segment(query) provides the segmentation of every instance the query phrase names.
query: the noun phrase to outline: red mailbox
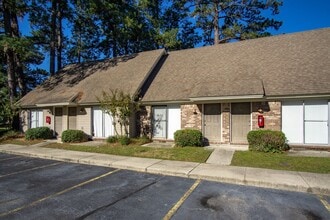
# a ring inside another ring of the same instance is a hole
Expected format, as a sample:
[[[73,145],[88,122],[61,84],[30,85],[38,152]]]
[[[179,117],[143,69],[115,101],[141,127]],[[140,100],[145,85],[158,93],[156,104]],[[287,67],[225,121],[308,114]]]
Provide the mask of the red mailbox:
[[[46,116],[46,123],[51,124],[51,117],[50,116]]]
[[[258,127],[260,128],[264,128],[264,116],[262,115],[258,115]]]

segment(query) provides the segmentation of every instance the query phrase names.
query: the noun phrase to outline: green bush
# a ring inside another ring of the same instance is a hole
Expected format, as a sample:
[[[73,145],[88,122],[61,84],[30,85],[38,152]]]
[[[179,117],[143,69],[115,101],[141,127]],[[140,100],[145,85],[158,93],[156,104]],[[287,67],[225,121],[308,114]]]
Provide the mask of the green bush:
[[[118,142],[118,140],[117,136],[109,136],[106,141],[109,143],[114,143]]]
[[[285,151],[289,149],[286,138],[284,133],[280,131],[264,130],[253,130],[248,133],[247,137],[249,145],[249,150],[253,151],[270,152],[275,152],[273,153]]]
[[[203,144],[203,139],[202,132],[198,130],[190,129],[186,129],[182,130],[178,130],[174,133],[174,137],[175,143],[177,146],[185,147],[186,146],[202,146]]]
[[[62,141],[65,142],[83,142],[88,141],[88,136],[83,131],[79,130],[66,130],[62,132]]]
[[[121,145],[129,145],[130,143],[130,138],[128,136],[122,135],[124,136],[120,136],[119,135],[118,140]]]
[[[32,128],[28,129],[25,133],[25,138],[26,140],[43,139],[49,139],[53,137],[53,133],[49,127],[39,127],[37,128]]]

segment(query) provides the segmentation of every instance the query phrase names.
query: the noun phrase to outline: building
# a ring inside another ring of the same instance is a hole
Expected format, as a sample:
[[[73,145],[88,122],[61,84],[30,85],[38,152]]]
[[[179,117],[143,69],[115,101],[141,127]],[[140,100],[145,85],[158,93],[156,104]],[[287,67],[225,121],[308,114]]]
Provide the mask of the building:
[[[142,133],[149,135],[155,140],[173,141],[173,134],[176,130],[186,128],[193,128],[201,130],[206,140],[211,143],[247,143],[246,136],[250,130],[259,129],[282,130],[286,135],[290,144],[309,145],[330,145],[330,131],[329,126],[330,110],[330,28],[311,31],[268,37],[232,43],[178,51],[166,53],[162,50],[141,53],[128,61],[107,68],[96,66],[92,67],[95,71],[105,73],[96,77],[94,73],[69,88],[64,82],[71,82],[71,75],[65,80],[57,82],[56,93],[49,92],[44,84],[24,97],[20,102],[23,108],[30,110],[25,112],[24,120],[28,122],[24,128],[35,126],[34,119],[42,117],[35,112],[41,109],[43,118],[48,115],[55,120],[55,129],[57,133],[68,128],[80,129],[98,138],[97,126],[94,118],[98,113],[97,103],[88,94],[89,99],[83,97],[87,91],[99,92],[107,87],[112,88],[132,78],[135,82],[129,88],[131,93],[139,96],[143,107],[140,113],[135,127]],[[80,67],[74,65],[63,69],[59,76],[66,77],[65,71],[69,68],[73,75],[78,74]],[[106,72],[117,72],[120,77],[104,78]],[[57,120],[63,123],[60,130],[56,129]],[[260,127],[257,118],[264,119],[264,125]],[[81,116],[80,111],[83,107],[86,113]],[[99,86],[104,80],[110,84]],[[75,126],[71,125],[70,119],[75,121]],[[76,119],[71,118],[76,111]],[[62,119],[58,119],[56,115],[62,115]],[[109,132],[99,136],[108,136]],[[89,89],[82,91],[87,85]],[[124,85],[121,89],[128,89]],[[39,97],[45,97],[45,101]]]

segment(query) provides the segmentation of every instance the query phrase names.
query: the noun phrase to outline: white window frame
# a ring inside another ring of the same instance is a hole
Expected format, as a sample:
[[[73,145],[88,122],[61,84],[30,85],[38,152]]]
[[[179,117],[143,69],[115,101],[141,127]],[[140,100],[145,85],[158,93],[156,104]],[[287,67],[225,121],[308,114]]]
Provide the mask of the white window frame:
[[[174,140],[174,132],[181,129],[181,106],[179,105],[166,105],[162,106],[152,106],[152,112],[153,118],[152,116],[153,133],[153,137],[156,138],[171,140]],[[166,127],[165,129],[165,133],[164,137],[156,137],[154,134],[155,119],[154,118],[154,110],[157,109],[161,109],[165,110],[165,115],[166,113],[165,120],[161,120],[166,122],[165,123],[164,126]],[[176,122],[176,120],[173,121],[172,117],[178,118]]]
[[[43,125],[43,110],[37,109],[34,109],[30,110],[30,120],[29,127],[32,128],[43,127],[44,123]]]
[[[289,142],[292,144],[296,144],[315,145],[313,144],[320,145],[330,145],[330,129],[329,125],[330,119],[330,101],[328,100],[319,100],[320,102],[325,101],[327,104],[327,112],[322,114],[319,114],[322,112],[316,112],[315,118],[310,118],[310,112],[312,111],[306,112],[308,111],[306,108],[311,101],[312,100],[296,100],[294,101],[283,101],[282,104],[282,132],[283,130],[283,125],[285,118],[283,115],[283,107],[285,103],[297,103],[297,108],[301,107],[301,112],[300,121],[298,121],[301,126],[300,129],[301,137],[301,141],[299,142]],[[308,143],[308,137],[306,142],[306,133],[307,123],[311,123],[309,122],[320,122],[327,123],[328,128],[326,132],[327,132],[328,143],[321,143],[323,142],[317,143]],[[327,121],[323,118],[318,118],[322,115],[326,115],[327,113]]]
[[[114,121],[113,117],[106,113],[101,109],[98,107],[93,107],[92,110],[92,120],[93,132],[93,136],[99,138],[105,138],[109,136],[113,136],[114,134],[113,119]],[[97,131],[96,133],[96,122],[94,116],[95,113],[94,110],[101,111],[101,121],[99,121],[101,125],[101,128],[99,132],[101,133],[101,134],[96,135]],[[105,125],[109,126],[106,130],[106,128]],[[109,125],[110,123],[110,126]]]

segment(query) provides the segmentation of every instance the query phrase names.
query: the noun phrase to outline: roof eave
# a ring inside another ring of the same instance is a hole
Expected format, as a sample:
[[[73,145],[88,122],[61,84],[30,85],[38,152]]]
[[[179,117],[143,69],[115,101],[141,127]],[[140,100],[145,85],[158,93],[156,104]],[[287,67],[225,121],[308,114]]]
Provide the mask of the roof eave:
[[[258,94],[256,95],[247,95],[229,96],[223,96],[205,97],[189,97],[190,101],[195,102],[213,102],[218,101],[222,102],[233,101],[253,101],[264,100],[265,98],[266,97],[262,94]]]
[[[330,94],[300,94],[296,95],[269,95],[265,98],[268,100],[272,100],[277,99],[275,100],[292,99],[304,99],[323,98],[330,98]]]

